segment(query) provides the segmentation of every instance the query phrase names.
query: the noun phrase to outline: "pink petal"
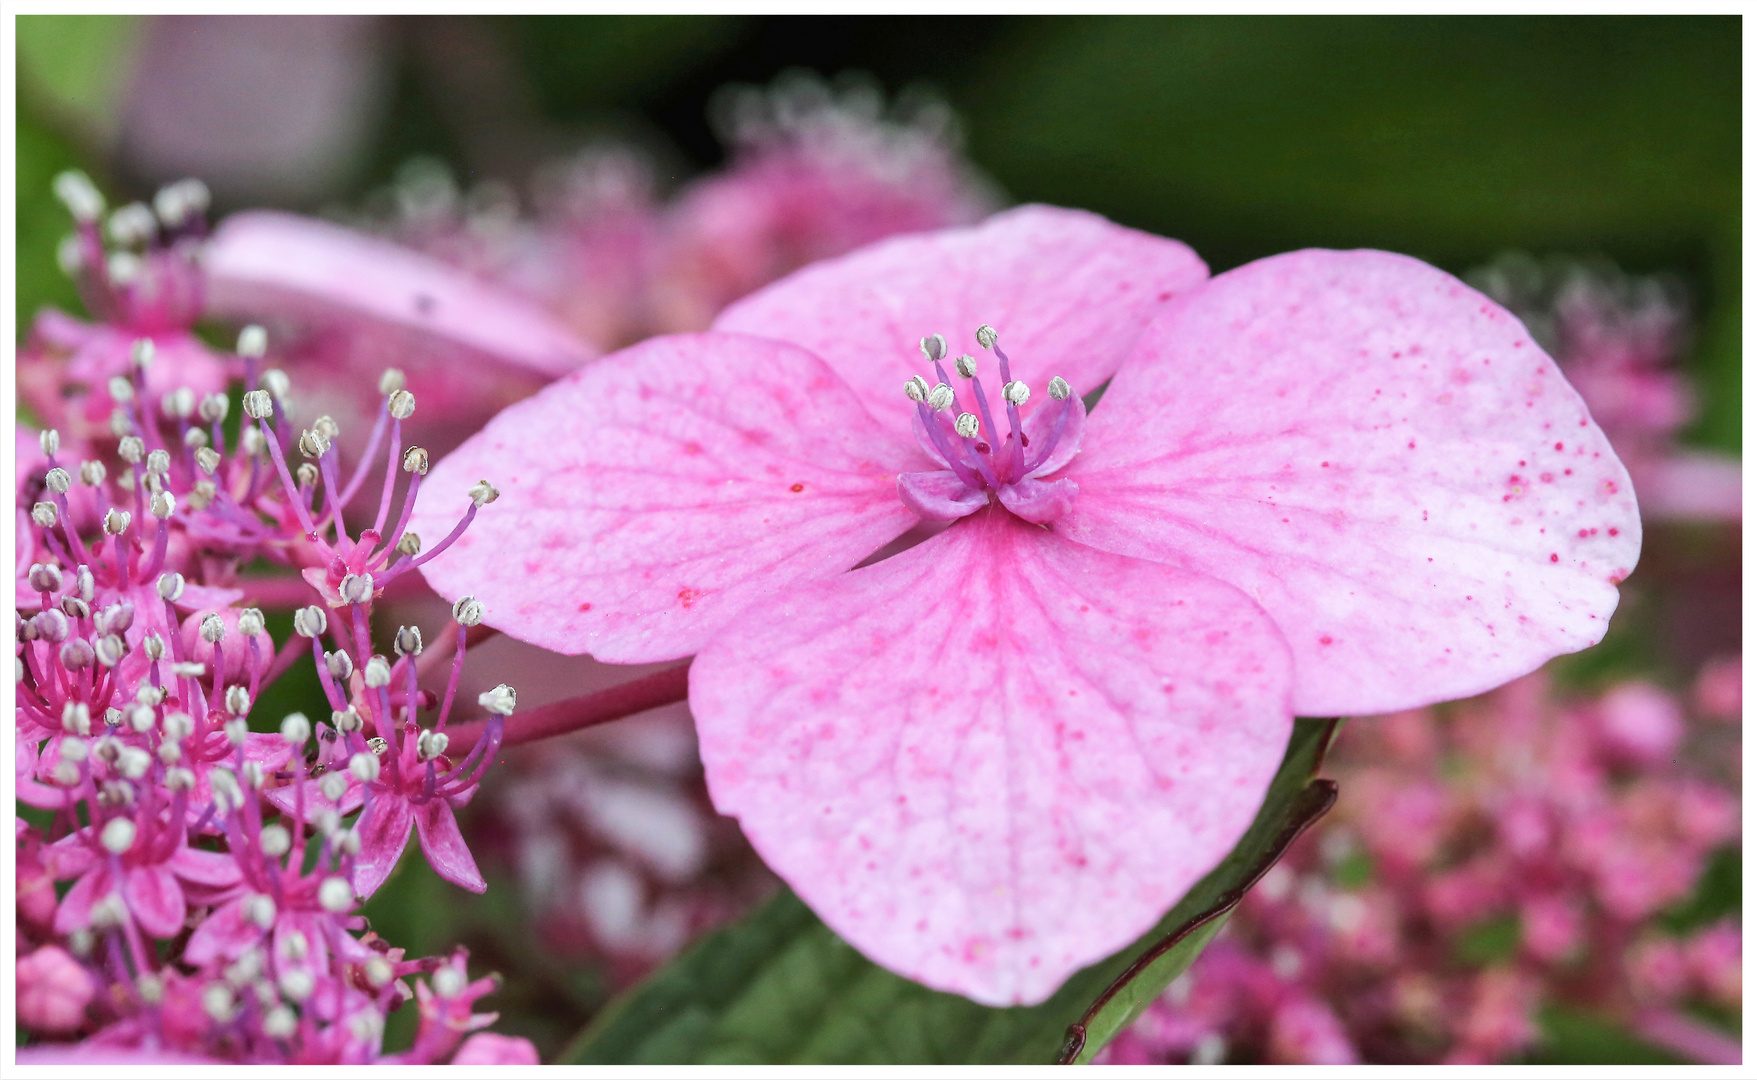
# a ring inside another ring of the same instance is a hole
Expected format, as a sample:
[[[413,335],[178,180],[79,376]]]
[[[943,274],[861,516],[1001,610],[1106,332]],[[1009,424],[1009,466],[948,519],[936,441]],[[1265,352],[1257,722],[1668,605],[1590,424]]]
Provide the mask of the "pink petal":
[[[1066,478],[1047,482],[1028,477],[1001,488],[998,494],[1001,502],[1011,512],[1026,521],[1045,525],[1062,517],[1073,506],[1078,494],[1078,485],[1072,480]]]
[[[90,926],[92,909],[96,902],[110,893],[112,881],[111,876],[107,869],[99,864],[77,880],[62,900],[55,916],[54,930],[62,935]]]
[[[691,696],[710,790],[719,811],[736,816],[759,853],[833,929],[878,963],[926,984],[996,1006],[1042,1001],[1072,972],[1135,939],[1227,853],[1254,817],[1290,734],[1289,659],[1275,626],[1238,591],[1212,580],[1086,548],[991,509],[897,556],[757,609],[699,655],[691,672]]]
[[[472,593],[485,603],[489,625],[548,649],[621,663],[665,660],[693,653],[755,599],[843,572],[916,523],[897,497],[896,475],[925,464],[915,446],[885,432],[822,361],[795,346],[738,335],[704,334],[655,338],[593,365],[503,412],[425,477],[412,527],[423,537],[444,536],[467,504],[463,493],[484,476],[498,484],[503,495],[481,511],[455,546],[422,568],[430,583],[446,597]]]
[[[169,869],[156,865],[135,868],[127,871],[123,878],[123,891],[125,902],[140,927],[153,937],[169,940],[181,932],[186,912],[185,900],[181,887]]]
[[[1081,498],[1056,531],[1099,548],[1164,562],[1230,581],[1262,605],[1282,627],[1295,657],[1295,710],[1304,716],[1387,712],[1482,692],[1600,639],[1639,551],[1640,524],[1628,476],[1575,393],[1514,317],[1455,279],[1414,259],[1378,252],[1304,251],[1260,261],[1226,274],[1175,303],[1114,382],[1088,423],[1083,451],[1066,472],[1080,483]]]
[[[216,231],[205,252],[210,314],[241,319],[268,314],[320,319],[350,317],[412,330],[477,351],[492,359],[553,376],[572,370],[596,356],[596,351],[533,302],[417,252],[322,221],[274,211],[252,211],[231,215]]]
[[[380,792],[376,795],[356,826],[360,833],[361,847],[354,861],[353,883],[356,894],[362,898],[369,897],[379,889],[394,869],[407,843],[414,823],[409,802],[392,794]]]
[[[1054,436],[1055,442],[1052,453],[1032,469],[1031,476],[1046,476],[1062,468],[1075,458],[1082,442],[1084,427],[1088,414],[1083,401],[1077,396],[1066,400],[1067,417],[1060,422],[1060,432],[1056,432],[1058,418],[1061,408],[1052,406],[1049,400],[1028,412],[1022,423],[1027,453],[1036,452]]]
[[[305,820],[314,822],[322,810],[332,808],[345,815],[360,807],[364,803],[365,787],[350,776],[344,794],[338,802],[332,803],[321,792],[321,781],[313,779],[303,782],[303,803]],[[295,789],[298,785],[291,783],[264,791],[264,798],[279,811],[290,816],[296,813],[297,802]]]
[[[1012,373],[1041,395],[1049,378],[1059,374],[1084,395],[1113,374],[1145,326],[1174,294],[1196,287],[1207,278],[1207,266],[1183,243],[1121,227],[1089,212],[1026,205],[995,215],[977,226],[893,238],[808,267],[733,304],[717,318],[713,329],[745,332],[795,342],[825,358],[881,419],[906,431],[914,410],[902,388],[912,374],[933,375],[919,348],[919,339],[938,332],[947,339],[951,356],[977,353],[990,395],[1000,387],[994,356],[982,353],[972,334],[980,324],[993,324],[1012,363]]]
[[[177,877],[185,881],[215,888],[223,888],[236,884],[241,880],[242,872],[236,860],[226,854],[184,846],[180,848],[165,862],[165,866]]]
[[[414,808],[416,829],[422,849],[430,865],[439,876],[473,892],[485,893],[486,885],[469,850],[462,837],[452,809],[444,800],[436,799]]]
[[[948,470],[902,473],[898,478],[898,494],[902,501],[921,519],[937,521],[952,521],[975,512],[988,504],[987,492],[970,489],[954,474]]]
[[[262,929],[244,917],[242,897],[217,908],[196,925],[185,948],[183,958],[187,964],[199,967],[206,966],[217,958],[234,959],[260,940],[264,934]]]

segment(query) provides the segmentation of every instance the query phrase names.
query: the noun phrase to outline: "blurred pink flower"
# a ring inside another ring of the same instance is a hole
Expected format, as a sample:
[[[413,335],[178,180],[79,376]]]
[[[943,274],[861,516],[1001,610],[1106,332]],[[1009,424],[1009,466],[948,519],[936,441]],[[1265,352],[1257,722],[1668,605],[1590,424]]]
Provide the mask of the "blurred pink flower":
[[[74,1031],[84,1023],[86,1009],[96,994],[97,984],[81,965],[61,947],[46,945],[18,959],[16,969],[17,996],[16,1003],[17,1017],[21,1026],[40,1033],[56,1034]]]

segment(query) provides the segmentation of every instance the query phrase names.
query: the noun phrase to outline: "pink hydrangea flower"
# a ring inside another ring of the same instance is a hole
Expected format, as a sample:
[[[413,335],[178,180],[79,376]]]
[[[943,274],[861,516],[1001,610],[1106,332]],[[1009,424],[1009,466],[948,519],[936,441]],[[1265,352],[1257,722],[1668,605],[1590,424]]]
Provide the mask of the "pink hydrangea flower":
[[[1515,319],[1451,277],[1409,258],[1377,252],[1302,252],[1257,262],[1211,281],[1188,248],[1077,212],[1025,206],[971,228],[894,239],[802,271],[727,309],[708,334],[653,339],[576,374],[504,413],[434,471],[443,488],[492,466],[510,505],[426,573],[441,593],[483,595],[498,629],[552,649],[633,664],[696,654],[690,693],[715,806],[738,819],[761,856],[839,933],[876,960],[918,980],[992,1004],[1040,1002],[1072,971],[1131,941],[1227,852],[1254,816],[1295,715],[1391,711],[1483,690],[1599,639],[1639,548],[1639,523],[1627,476],[1576,395]],[[940,334],[978,328],[1005,385],[985,392],[986,361],[949,357]],[[849,572],[920,523],[929,540]],[[1113,379],[1088,419],[1080,399]]]

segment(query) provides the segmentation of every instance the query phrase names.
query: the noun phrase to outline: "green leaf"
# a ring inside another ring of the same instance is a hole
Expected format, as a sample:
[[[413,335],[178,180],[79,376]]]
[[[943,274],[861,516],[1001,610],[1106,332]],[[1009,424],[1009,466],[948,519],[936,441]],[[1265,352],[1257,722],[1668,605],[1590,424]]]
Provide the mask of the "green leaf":
[[[871,963],[830,931],[790,892],[784,891],[749,917],[706,938],[610,1005],[562,1054],[560,1063],[1036,1063],[1088,1061],[1190,965],[1240,899],[1297,836],[1335,802],[1335,783],[1314,778],[1338,722],[1300,720],[1259,816],[1231,854],[1135,945],[1076,974],[1048,1002],[1029,1008],[994,1009],[908,981]]]

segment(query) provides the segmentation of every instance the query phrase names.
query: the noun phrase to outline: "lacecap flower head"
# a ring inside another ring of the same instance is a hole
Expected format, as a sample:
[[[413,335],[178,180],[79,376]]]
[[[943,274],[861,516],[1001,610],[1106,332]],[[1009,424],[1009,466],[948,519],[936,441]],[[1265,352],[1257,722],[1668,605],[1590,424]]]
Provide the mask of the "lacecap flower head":
[[[1454,278],[1411,258],[1379,252],[1304,251],[1259,261],[1213,279],[1187,247],[1077,212],[1030,205],[967,228],[896,238],[805,269],[728,308],[710,333],[652,339],[582,370],[506,412],[433,470],[440,492],[479,474],[502,477],[505,505],[458,541],[454,558],[422,569],[441,593],[482,596],[498,629],[548,648],[633,664],[696,655],[689,686],[710,793],[767,861],[831,927],[877,962],[925,983],[995,1005],[1041,1002],[1073,971],[1132,941],[1226,854],[1254,817],[1297,715],[1378,713],[1476,693],[1599,640],[1639,549],[1639,520],[1627,475],[1573,391],[1515,318]],[[940,530],[894,555],[892,541]],[[1081,398],[1109,385],[1089,417]]]

